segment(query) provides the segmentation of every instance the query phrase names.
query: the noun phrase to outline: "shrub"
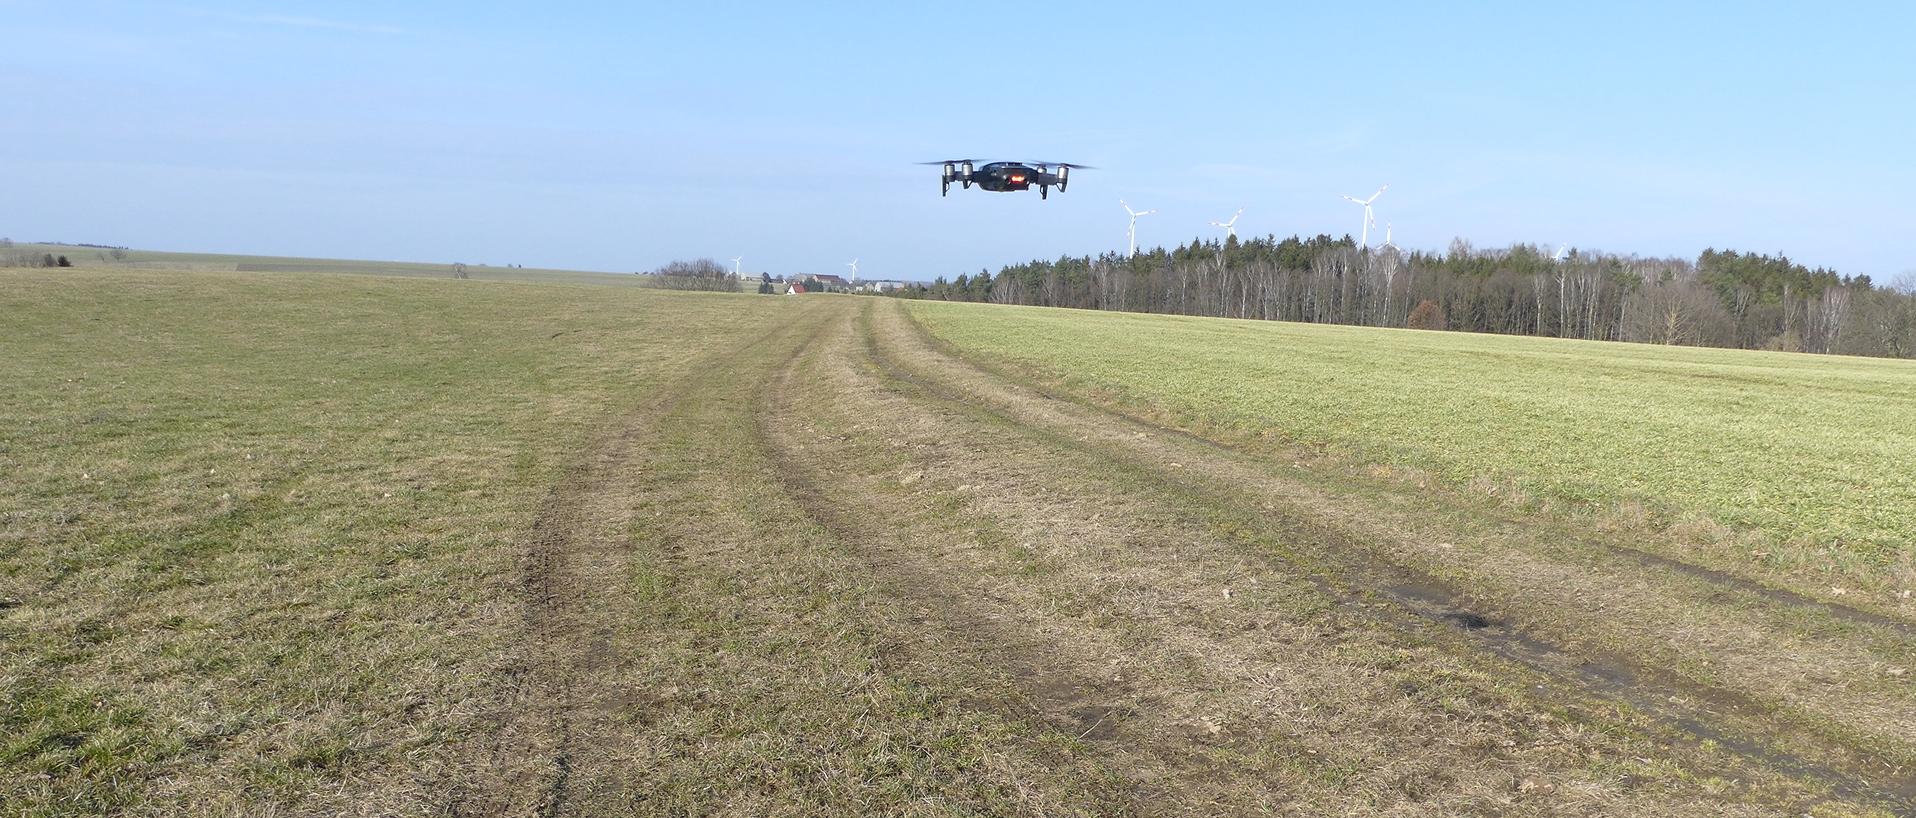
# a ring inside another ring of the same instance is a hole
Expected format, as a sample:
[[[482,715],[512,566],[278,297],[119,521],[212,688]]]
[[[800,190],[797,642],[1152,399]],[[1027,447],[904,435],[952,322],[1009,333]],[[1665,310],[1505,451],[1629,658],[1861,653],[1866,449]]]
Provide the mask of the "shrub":
[[[1441,330],[1445,328],[1445,318],[1441,309],[1434,301],[1425,298],[1410,313],[1407,319],[1407,327],[1415,329]]]

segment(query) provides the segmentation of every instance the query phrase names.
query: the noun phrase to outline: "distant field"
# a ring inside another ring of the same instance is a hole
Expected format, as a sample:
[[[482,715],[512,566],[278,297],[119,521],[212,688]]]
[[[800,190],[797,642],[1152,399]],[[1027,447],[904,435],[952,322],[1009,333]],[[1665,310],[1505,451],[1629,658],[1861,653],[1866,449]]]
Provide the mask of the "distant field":
[[[103,248],[21,243],[14,246],[17,251],[67,256],[76,265],[88,267],[290,273],[335,273],[440,278],[452,278],[454,259],[443,263],[426,263],[201,253],[186,253],[128,249],[116,258],[110,249]],[[467,275],[472,279],[537,282],[636,285],[643,283],[641,277],[628,274],[553,269],[488,266],[467,262]]]
[[[1636,503],[1677,517],[1699,515],[1785,543],[1882,568],[1916,560],[1916,362],[1396,330],[916,302],[910,311],[927,330],[963,353],[1235,438],[1311,445],[1367,462],[1426,469],[1457,485],[1488,480],[1544,498],[1607,507]]]

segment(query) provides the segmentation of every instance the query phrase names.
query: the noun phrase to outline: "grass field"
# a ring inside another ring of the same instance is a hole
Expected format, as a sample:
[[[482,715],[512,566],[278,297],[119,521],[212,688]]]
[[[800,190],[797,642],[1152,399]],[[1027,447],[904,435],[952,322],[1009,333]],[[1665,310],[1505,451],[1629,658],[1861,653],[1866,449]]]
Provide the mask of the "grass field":
[[[1794,406],[1906,396],[1906,372],[1824,360],[809,296],[785,299],[566,284],[113,267],[0,271],[0,811],[8,815],[1472,815],[1888,816],[1916,811],[1916,611],[1897,595],[1896,521],[1823,502],[1856,558],[1844,571],[1779,559],[1723,565],[1751,537],[1799,550],[1830,525],[1785,516],[1727,517],[1703,503],[1715,488],[1664,499],[1649,480],[1768,482],[1761,457],[1648,472],[1639,487],[1613,485],[1618,447],[1593,422],[1619,416],[1692,446],[1685,435],[1769,441],[1750,426],[1796,394]],[[1744,423],[1682,426],[1671,401],[1708,399]],[[1589,433],[1552,415],[1589,393],[1637,410],[1591,412]],[[1668,516],[1710,515],[1712,525],[1631,520],[1617,503],[1668,503]],[[1871,480],[1894,444],[1842,455]],[[1817,474],[1810,450],[1772,445],[1763,455]],[[1806,439],[1852,446],[1844,434],[1798,418]],[[1579,476],[1540,474],[1538,464],[1566,462]]]
[[[1905,361],[1427,332],[1016,308],[994,309],[930,302],[913,304],[914,314],[931,332],[961,351],[1232,439],[1304,444],[1368,463],[1425,470],[1455,484],[1471,483],[1597,508],[1647,507],[1672,519],[1703,518],[1788,546],[1776,558],[1837,563],[1864,576],[1894,574],[1906,589],[1916,581],[1916,404],[1916,364]]]
[[[155,251],[135,249],[122,250],[117,258],[106,248],[26,243],[17,243],[12,250],[33,255],[67,256],[74,264],[84,267],[158,270],[352,274],[397,277],[452,278],[454,259],[441,263],[405,262]],[[550,283],[582,283],[633,286],[641,284],[643,279],[635,275],[558,269],[493,266],[466,261],[469,279]]]
[[[694,299],[597,287],[343,277],[84,269],[0,272],[0,311],[7,327],[0,399],[0,598],[7,607],[0,653],[9,705],[0,717],[0,811],[69,814],[176,800],[187,813],[293,798],[327,779],[386,778],[396,798],[430,782],[405,781],[503,706],[488,686],[518,645],[519,540],[549,488],[595,432],[692,365],[701,347],[724,343],[762,320],[763,301]]]

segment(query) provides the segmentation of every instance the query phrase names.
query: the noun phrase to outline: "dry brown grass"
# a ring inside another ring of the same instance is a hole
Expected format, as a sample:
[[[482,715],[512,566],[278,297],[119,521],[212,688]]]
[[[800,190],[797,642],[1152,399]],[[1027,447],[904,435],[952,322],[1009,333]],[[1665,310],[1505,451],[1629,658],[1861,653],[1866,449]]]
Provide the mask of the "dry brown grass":
[[[1650,685],[1707,702],[1702,712],[1718,728],[1755,735],[1758,741],[1802,752],[1805,732],[1818,736],[1827,761],[1893,792],[1904,782],[1878,764],[1899,764],[1910,752],[1912,693],[1890,670],[1912,649],[1908,628],[1864,614],[1833,616],[1818,604],[1724,577],[1639,559],[1639,553],[1591,539],[1577,520],[1516,513],[1499,503],[1457,503],[1455,495],[1425,488],[1407,492],[1394,475],[1317,469],[1313,486],[1295,480],[1302,460],[1270,467],[1202,441],[1162,432],[1076,404],[1052,400],[950,360],[913,334],[901,318],[879,311],[880,344],[921,378],[948,381],[952,393],[992,407],[1011,423],[1127,452],[1127,459],[1201,490],[1214,501],[1284,509],[1330,527],[1324,536],[1350,542],[1395,566],[1406,566],[1443,584],[1530,639],[1545,638],[1565,652],[1631,667],[1632,686]]]
[[[1881,815],[1896,796],[1880,767],[1909,756],[1911,635],[1871,611],[1831,608],[1681,564],[1633,558],[1629,509],[1608,520],[1449,489],[1416,468],[1353,469],[1334,452],[1249,453],[1123,416],[1079,394],[1060,401],[927,345],[891,303],[849,298],[769,299],[472,283],[86,272],[11,276],[0,311],[29,322],[24,356],[8,360],[0,496],[1,801],[20,814],[1056,815],[1263,814]]]

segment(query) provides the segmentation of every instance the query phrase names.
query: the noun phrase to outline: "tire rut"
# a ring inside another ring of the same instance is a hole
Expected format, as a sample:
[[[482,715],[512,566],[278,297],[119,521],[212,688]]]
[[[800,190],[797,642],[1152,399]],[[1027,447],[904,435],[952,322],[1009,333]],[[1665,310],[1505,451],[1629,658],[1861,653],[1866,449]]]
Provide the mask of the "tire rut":
[[[1023,699],[980,698],[968,705],[1047,726],[1065,737],[1102,746],[1107,753],[1141,739],[1119,728],[1146,705],[1132,685],[1084,670],[1096,662],[1076,654],[1069,646],[1052,645],[1007,623],[1015,619],[983,598],[967,597],[953,581],[910,553],[916,542],[897,548],[886,545],[901,533],[845,510],[836,503],[806,504],[804,513],[833,537],[855,551],[896,596],[911,600],[925,623],[942,634],[941,643],[961,645],[970,663],[1004,672]],[[796,416],[804,410],[792,394],[799,363],[832,327],[828,325],[793,351],[786,364],[761,387],[757,444],[771,464],[776,478],[794,497],[832,497],[820,479],[823,466],[810,460],[777,419]],[[1169,805],[1142,789],[1134,794],[1137,803],[1114,808],[1114,814],[1165,814]],[[1159,749],[1150,754],[1158,764],[1190,763],[1187,755]],[[1170,777],[1161,769],[1133,778],[1162,779]],[[926,656],[927,664],[934,665],[949,658]]]
[[[642,454],[642,443],[660,420],[704,384],[727,374],[730,362],[789,330],[777,325],[736,347],[704,357],[661,396],[624,412],[589,443],[544,496],[523,540],[519,580],[524,637],[520,657],[508,664],[502,684],[513,701],[487,766],[475,775],[489,784],[454,788],[448,811],[455,815],[530,815],[548,818],[566,813],[579,760],[592,757],[613,709],[602,700],[612,692],[590,688],[583,681],[616,667],[608,593],[616,593],[631,546],[622,528],[631,507],[615,486]]]
[[[1349,607],[1384,600],[1399,627],[1417,628],[1419,622],[1439,624],[1479,649],[1555,678],[1579,695],[1620,703],[1663,720],[1694,742],[1718,745],[1752,762],[1797,778],[1819,781],[1842,797],[1884,802],[1904,811],[1916,810],[1916,781],[1906,774],[1876,768],[1869,755],[1786,724],[1777,725],[1768,707],[1737,692],[1701,684],[1621,656],[1589,656],[1481,614],[1476,600],[1444,579],[1375,557],[1371,550],[1332,528],[1305,524],[1304,533],[1320,545],[1325,564],[1310,566],[1316,586]],[[1129,459],[1090,442],[1095,434],[1072,435],[1068,429],[1029,429],[1028,418],[1015,416],[988,400],[904,367],[878,344],[874,330],[863,334],[866,349],[890,379],[957,409],[985,415],[1050,443],[1153,472],[1165,485],[1193,496],[1218,498],[1268,520],[1268,512],[1233,498],[1219,497],[1211,488],[1185,474],[1167,472],[1149,459]],[[1062,400],[1123,427],[1181,438],[1234,460],[1243,456],[1188,432],[1151,425],[1098,407],[1036,391],[1045,399]],[[1770,735],[1818,748],[1821,758],[1811,758],[1719,725],[1726,721],[1777,727]],[[1899,631],[1898,622],[1851,609],[1840,618]],[[1752,591],[1741,578],[1713,575],[1699,578]],[[952,363],[1001,380],[1005,377],[952,357]],[[1801,606],[1803,600],[1786,595],[1780,601]],[[949,358],[952,354],[927,341],[926,346]],[[1299,522],[1285,518],[1278,523],[1296,530]]]
[[[1021,517],[1034,548],[1056,550],[1066,560],[1060,575],[1009,578],[1005,605],[1035,614],[987,617],[1012,622],[965,636],[975,644],[976,661],[995,662],[1014,671],[1032,661],[1017,654],[1034,641],[1020,634],[1041,632],[1069,637],[1055,640],[1052,655],[1037,655],[1039,663],[1083,665],[1063,656],[1080,649],[1122,668],[1157,709],[1176,709],[1160,726],[1197,722],[1205,712],[1223,717],[1206,728],[1223,739],[1205,750],[1232,760],[1223,766],[1177,763],[1176,741],[1160,756],[1174,759],[1161,767],[1168,799],[1183,783],[1205,806],[1184,810],[1220,814],[1226,801],[1201,801],[1207,791],[1238,804],[1265,784],[1281,789],[1304,786],[1308,803],[1298,804],[1292,792],[1272,796],[1261,809],[1310,815],[1349,809],[1353,805],[1439,800],[1424,808],[1504,802],[1482,784],[1510,775],[1508,788],[1548,788],[1514,771],[1510,754],[1533,759],[1515,770],[1547,770],[1577,780],[1582,760],[1620,751],[1612,741],[1577,737],[1576,731],[1538,744],[1537,735],[1558,731],[1547,713],[1525,694],[1515,707],[1495,705],[1458,714],[1436,703],[1420,704],[1427,690],[1493,703],[1510,692],[1494,678],[1502,664],[1425,661],[1421,644],[1453,642],[1457,626],[1373,612],[1375,597],[1327,614],[1304,611],[1301,618],[1219,598],[1217,589],[1247,582],[1248,601],[1268,594],[1291,595],[1279,586],[1336,581],[1324,572],[1253,558],[1233,543],[1210,543],[1215,538],[1180,521],[1137,542],[1112,531],[1152,527],[1133,517],[1166,487],[1107,483],[1104,475],[1125,471],[1100,452],[1080,452],[1044,434],[1014,427],[920,391],[898,392],[870,360],[869,387],[814,382],[826,380],[817,371],[789,372],[779,388],[790,391],[795,383],[820,393],[808,403],[773,400],[774,411],[831,405],[839,410],[825,425],[854,442],[866,427],[858,417],[885,417],[882,436],[920,437],[928,427],[939,441],[918,453],[931,459],[924,472],[942,463],[944,489],[932,487],[928,477],[910,490],[920,496],[950,495],[957,480],[993,482],[989,491],[957,485],[967,519]],[[938,546],[914,532],[904,549],[924,553],[919,566],[894,567],[889,553],[873,560],[874,569],[895,571],[891,586],[933,608],[949,595],[997,612],[995,593],[970,591],[961,578],[987,570],[992,555],[980,553],[936,560]],[[854,443],[794,451],[789,470],[832,476],[843,499],[853,464],[872,469],[868,458],[853,457]],[[881,501],[858,512],[828,512],[843,538],[878,552],[897,516]],[[1329,795],[1289,775],[1334,776],[1340,782],[1356,770],[1373,768],[1354,795]],[[1408,658],[1405,671],[1385,674],[1352,656],[1392,655],[1384,667]],[[1109,744],[1115,749],[1134,738],[1166,732],[1130,723]],[[1122,647],[1100,646],[1099,632],[1141,634]],[[1061,588],[1091,595],[1078,604],[1046,595]],[[1639,805],[1647,792],[1613,791],[1608,798]],[[1119,515],[1100,532],[1079,522],[1105,514]],[[1061,499],[1035,507],[1017,498],[1057,493]],[[1099,730],[1105,715],[1085,711],[1086,731]],[[1102,565],[1109,556],[1126,563],[1113,574]],[[963,629],[970,619],[947,616],[946,627]],[[799,490],[818,490],[821,480],[808,478]],[[1695,813],[1694,794],[1675,795]],[[931,592],[925,586],[947,586],[956,592]],[[1118,712],[1112,720],[1124,722],[1135,714]],[[1050,592],[1021,586],[1049,583]]]
[[[1584,537],[1573,540],[1574,547],[1602,553],[1646,567],[1673,572],[1772,604],[1828,616],[1837,620],[1916,636],[1916,623],[1899,617],[1772,586],[1747,577],[1602,539]],[[1183,428],[1166,425],[1140,414],[1095,402],[1039,384],[1019,380],[1004,368],[973,360],[930,332],[907,310],[900,310],[899,318],[912,330],[917,342],[956,365],[965,367],[1010,389],[1027,391],[1041,400],[1069,406],[1139,430],[1174,438],[1238,464],[1254,463],[1256,455]]]
[[[1695,697],[1774,723],[1782,718],[1873,754],[1911,763],[1910,731],[1916,728],[1916,700],[1894,686],[1894,666],[1907,665],[1916,651],[1904,630],[1879,623],[1865,627],[1857,615],[1817,619],[1821,605],[1776,604],[1771,595],[1738,591],[1690,572],[1661,571],[1659,560],[1636,559],[1637,549],[1585,547],[1593,538],[1546,522],[1547,539],[1527,533],[1514,518],[1497,517],[1488,528],[1455,529],[1457,522],[1428,523],[1437,515],[1426,506],[1421,517],[1390,505],[1400,494],[1335,496],[1250,456],[1185,431],[1154,426],[1077,398],[1029,397],[1027,388],[924,339],[924,330],[893,310],[891,325],[921,357],[937,360],[968,401],[993,404],[998,415],[1059,431],[1080,444],[1099,439],[1128,460],[1197,491],[1235,499],[1238,507],[1277,520],[1298,519],[1338,546],[1336,557],[1366,566],[1390,587],[1417,589],[1420,604],[1451,595],[1472,617],[1503,607],[1517,632],[1567,649],[1606,639],[1633,646],[1585,648],[1597,676],[1663,680]],[[1666,672],[1673,667],[1699,668],[1703,674]],[[1765,649],[1755,648],[1754,635],[1765,639]]]

